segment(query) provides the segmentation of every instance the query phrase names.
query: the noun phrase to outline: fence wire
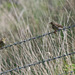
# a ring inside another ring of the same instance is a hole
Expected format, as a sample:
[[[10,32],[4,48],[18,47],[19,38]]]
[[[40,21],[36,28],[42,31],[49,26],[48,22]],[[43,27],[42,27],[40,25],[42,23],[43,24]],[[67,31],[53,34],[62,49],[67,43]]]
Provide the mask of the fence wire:
[[[22,69],[23,68],[25,68],[37,65],[43,63],[54,60],[64,57],[75,54],[75,52],[72,52],[72,53],[61,55],[63,56],[59,56],[49,59],[45,59],[41,61],[39,61],[35,63],[26,65],[27,66],[17,67],[13,69],[8,70],[3,72],[0,72],[0,75],[10,72]]]
[[[55,33],[53,32],[55,31],[52,32],[43,34],[43,35],[38,36],[30,38],[29,39],[18,42],[12,43],[14,44],[7,45],[3,47],[0,48],[1,51],[2,49],[10,47],[16,45],[24,43],[28,41],[34,40],[45,36],[48,35]],[[71,25],[73,26],[64,27],[63,29],[56,30],[59,31],[72,28],[75,27],[75,25]]]
[[[41,61],[36,62],[36,63],[25,65],[27,66],[17,67],[13,69],[8,70],[3,72],[0,72],[0,75],[5,74],[9,72],[10,72],[22,69],[23,68],[25,68],[37,65],[43,63],[53,60],[57,59],[71,55],[75,54],[75,52],[72,52],[72,53],[61,55],[63,56],[58,56],[53,58],[47,59],[45,59]],[[1,48],[0,49],[1,50],[5,48],[11,47],[11,46],[19,44],[24,43],[28,41],[29,41],[43,37],[47,35],[53,34],[55,32],[49,32],[51,33],[47,33],[36,37],[33,37],[23,41],[12,43],[14,44],[7,45]],[[56,31],[59,31],[72,28],[73,27],[75,27],[75,25],[73,25],[71,26],[65,27],[62,29]],[[61,73],[60,75],[62,75]]]

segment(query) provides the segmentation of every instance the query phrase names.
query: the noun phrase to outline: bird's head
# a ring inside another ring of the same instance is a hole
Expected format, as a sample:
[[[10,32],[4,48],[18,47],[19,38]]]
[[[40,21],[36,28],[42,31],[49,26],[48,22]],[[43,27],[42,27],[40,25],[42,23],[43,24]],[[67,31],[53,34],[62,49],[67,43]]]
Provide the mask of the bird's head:
[[[48,23],[52,25],[54,23],[52,22]]]

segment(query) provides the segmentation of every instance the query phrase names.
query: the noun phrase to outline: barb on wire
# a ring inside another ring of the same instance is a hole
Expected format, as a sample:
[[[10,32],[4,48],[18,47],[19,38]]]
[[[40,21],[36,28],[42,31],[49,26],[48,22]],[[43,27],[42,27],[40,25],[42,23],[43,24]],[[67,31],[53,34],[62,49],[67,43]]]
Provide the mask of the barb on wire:
[[[12,43],[14,44],[7,45],[1,48],[0,49],[1,50],[5,48],[6,48],[16,45],[24,43],[28,41],[34,40],[45,36],[48,35],[55,33],[53,32],[55,31],[52,32],[43,34],[43,35],[38,36],[30,38],[29,39],[18,42]],[[69,29],[73,27],[75,27],[75,25],[71,25],[73,26],[64,27],[63,29],[57,30],[58,31],[62,30]]]
[[[72,52],[72,53],[61,55],[63,56],[59,56],[49,59],[43,59],[42,61],[38,61],[38,62],[32,64],[28,64],[28,65],[16,68],[2,72],[0,73],[1,75],[6,73],[14,71],[19,70],[23,68],[25,68],[37,65],[43,63],[54,60],[64,57],[75,54],[75,52]]]

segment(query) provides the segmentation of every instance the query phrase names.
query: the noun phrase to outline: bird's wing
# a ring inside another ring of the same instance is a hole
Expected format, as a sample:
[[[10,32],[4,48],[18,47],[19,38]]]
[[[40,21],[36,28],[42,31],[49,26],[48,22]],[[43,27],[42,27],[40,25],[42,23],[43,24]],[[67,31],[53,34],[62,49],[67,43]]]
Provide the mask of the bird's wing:
[[[63,27],[63,26],[59,24],[54,24],[58,27],[64,28]]]

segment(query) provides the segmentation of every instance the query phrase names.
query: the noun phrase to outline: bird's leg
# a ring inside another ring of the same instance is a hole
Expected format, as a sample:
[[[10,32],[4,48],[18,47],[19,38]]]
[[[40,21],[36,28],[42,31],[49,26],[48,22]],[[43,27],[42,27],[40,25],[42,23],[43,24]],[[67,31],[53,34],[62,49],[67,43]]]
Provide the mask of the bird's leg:
[[[57,31],[55,29],[54,33],[56,34]]]

